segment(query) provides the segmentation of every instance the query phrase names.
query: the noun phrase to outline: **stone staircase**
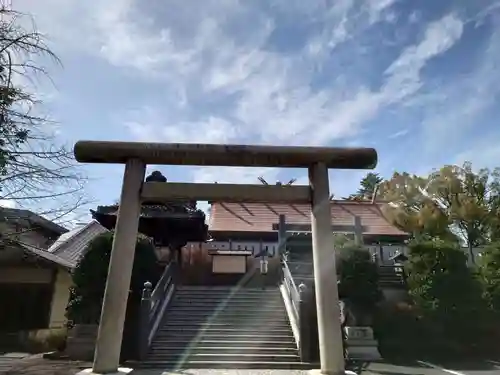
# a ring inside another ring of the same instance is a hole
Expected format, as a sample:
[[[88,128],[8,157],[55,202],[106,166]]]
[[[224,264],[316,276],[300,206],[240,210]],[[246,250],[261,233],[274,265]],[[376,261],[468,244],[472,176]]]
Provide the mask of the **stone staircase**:
[[[289,268],[294,280],[298,285],[303,282],[306,284],[310,283],[314,281],[314,272],[313,261],[311,252],[304,252],[302,253],[291,253],[287,262]],[[406,284],[403,273],[401,268],[390,265],[381,265],[378,267],[379,277],[379,283],[380,287],[387,288],[406,289]]]
[[[403,273],[402,268],[388,265],[379,266],[379,283],[381,287],[391,288],[395,288],[406,289],[406,282]]]
[[[279,289],[275,287],[265,289],[220,287],[195,287],[181,286],[177,290],[171,305],[165,315],[152,344],[146,360],[141,363],[141,367],[169,369],[191,368],[284,369],[296,369],[311,368],[308,364],[301,363],[293,334]]]
[[[290,253],[287,263],[291,273],[296,285],[303,283],[307,285],[312,283],[314,280],[314,272],[312,252],[301,252],[299,253]]]

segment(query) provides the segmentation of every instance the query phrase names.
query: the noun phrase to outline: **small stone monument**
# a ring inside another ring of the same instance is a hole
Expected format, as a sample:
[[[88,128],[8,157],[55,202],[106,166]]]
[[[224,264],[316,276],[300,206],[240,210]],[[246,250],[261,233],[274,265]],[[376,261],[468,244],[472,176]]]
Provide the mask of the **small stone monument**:
[[[367,326],[358,326],[358,320],[348,300],[340,300],[340,318],[344,336],[347,358],[357,360],[380,360],[381,356],[378,349],[378,342],[375,340],[372,328]]]
[[[360,360],[380,360],[381,356],[378,347],[378,342],[374,337],[372,327],[365,327],[347,326],[345,328],[347,352],[348,358]]]

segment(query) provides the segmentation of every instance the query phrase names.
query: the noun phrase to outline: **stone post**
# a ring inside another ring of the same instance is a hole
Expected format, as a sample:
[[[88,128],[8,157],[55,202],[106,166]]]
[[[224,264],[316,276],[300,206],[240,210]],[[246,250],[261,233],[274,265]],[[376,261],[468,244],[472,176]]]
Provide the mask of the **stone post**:
[[[307,291],[307,287],[303,282],[298,286],[299,294],[299,302],[298,311],[299,329],[300,345],[299,349],[300,353],[300,357],[303,362],[311,362],[311,325],[308,302],[309,302],[306,295]]]
[[[277,253],[280,264],[280,269],[279,267],[280,273],[279,275],[280,283],[283,278],[282,263],[287,250],[287,239],[286,220],[285,215],[279,215],[278,234],[278,249]]]
[[[145,174],[146,165],[138,159],[129,159],[125,166],[120,202],[106,284],[101,314],[92,372],[100,374],[114,373],[118,371],[126,310],[131,278],[138,231],[138,225],[141,205],[140,200],[140,193]]]
[[[149,346],[150,322],[151,304],[152,282],[145,282],[141,300],[140,313],[140,332],[139,359],[143,360],[147,354]]]
[[[314,274],[316,298],[320,357],[320,372],[323,374],[340,375],[345,373],[345,368],[343,352],[342,332],[339,318],[340,314],[334,248],[334,241],[331,223],[331,209],[328,174],[328,169],[324,163],[318,163],[309,168],[309,178],[312,196],[311,219],[313,251]]]
[[[363,244],[363,230],[362,226],[361,219],[358,215],[354,216],[354,231],[355,245],[358,246],[362,246]]]

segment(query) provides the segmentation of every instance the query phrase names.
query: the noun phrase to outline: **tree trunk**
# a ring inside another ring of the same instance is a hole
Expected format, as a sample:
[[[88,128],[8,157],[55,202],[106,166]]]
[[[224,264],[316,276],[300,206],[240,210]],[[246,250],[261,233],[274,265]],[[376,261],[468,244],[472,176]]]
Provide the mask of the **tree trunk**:
[[[475,256],[473,250],[473,245],[471,241],[468,241],[468,248],[470,264],[473,265],[475,265]]]

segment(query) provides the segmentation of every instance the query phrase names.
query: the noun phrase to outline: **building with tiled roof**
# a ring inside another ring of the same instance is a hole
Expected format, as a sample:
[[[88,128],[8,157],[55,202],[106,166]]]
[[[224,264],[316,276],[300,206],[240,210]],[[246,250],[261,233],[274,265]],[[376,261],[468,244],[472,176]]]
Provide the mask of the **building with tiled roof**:
[[[279,242],[278,235],[279,216],[284,215],[288,235],[287,248],[301,253],[305,252],[312,256],[311,219],[311,206],[304,204],[243,203],[233,203],[215,202],[211,204],[209,223],[209,232],[212,240],[207,244],[208,251],[212,256],[213,262],[221,262],[221,266],[213,267],[222,269],[222,262],[229,262],[226,258],[228,254],[248,256],[249,252],[255,258],[264,253],[272,257],[276,256]],[[354,233],[356,224],[362,234],[363,243],[375,254],[381,259],[391,257],[392,253],[400,250],[409,235],[389,223],[383,215],[381,202],[361,201],[345,201],[333,200],[328,202],[331,207],[332,232],[339,233]],[[249,263],[241,260],[240,272],[244,273],[249,270],[242,265]]]
[[[0,330],[19,331],[35,331],[45,333],[52,331],[64,330],[66,323],[65,312],[72,283],[71,273],[83,255],[89,242],[99,235],[108,231],[97,222],[93,221],[85,225],[81,225],[70,231],[35,214],[13,216],[11,211],[1,211],[2,234],[5,239],[0,243],[4,246],[0,252],[0,304],[4,307],[0,314]],[[5,236],[9,228],[13,228],[15,235]],[[26,226],[31,223],[31,227]]]
[[[214,240],[226,241],[230,239],[243,241],[248,240],[261,240],[265,242],[276,242],[278,238],[278,224],[280,215],[284,215],[288,232],[310,233],[311,209],[309,205],[295,204],[232,203],[226,203],[218,202],[211,205],[209,224],[209,231]],[[348,201],[332,201],[328,204],[331,204],[332,231],[339,233],[352,233],[356,216],[360,222],[365,244],[378,243],[400,243],[408,238],[408,234],[395,227],[387,221],[382,212],[380,203]]]

